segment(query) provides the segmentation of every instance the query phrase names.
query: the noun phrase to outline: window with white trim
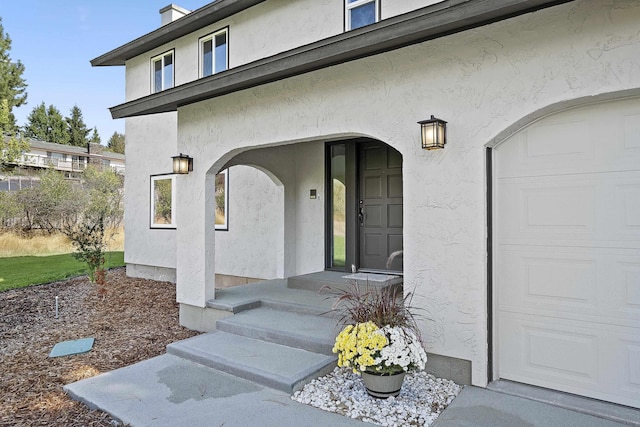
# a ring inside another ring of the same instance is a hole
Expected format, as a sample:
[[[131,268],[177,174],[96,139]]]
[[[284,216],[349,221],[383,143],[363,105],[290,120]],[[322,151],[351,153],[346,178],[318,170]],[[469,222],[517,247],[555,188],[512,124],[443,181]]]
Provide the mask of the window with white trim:
[[[150,210],[150,224],[151,228],[175,228],[175,204],[176,196],[175,175],[156,175],[151,177],[151,190],[150,199],[151,203]]]
[[[200,77],[205,77],[228,69],[228,29],[226,28],[199,39],[200,41]]]
[[[352,30],[368,25],[372,24],[378,21],[380,4],[380,0],[345,0],[345,30]]]
[[[151,81],[152,93],[156,93],[174,87],[174,55],[173,51],[168,51],[151,59]]]

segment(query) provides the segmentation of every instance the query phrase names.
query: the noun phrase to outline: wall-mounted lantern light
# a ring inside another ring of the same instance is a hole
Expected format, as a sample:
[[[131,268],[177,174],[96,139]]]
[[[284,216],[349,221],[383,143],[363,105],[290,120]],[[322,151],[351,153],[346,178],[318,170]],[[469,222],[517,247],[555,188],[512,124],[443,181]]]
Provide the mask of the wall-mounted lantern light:
[[[187,155],[180,153],[180,155],[172,157],[173,161],[173,173],[178,174],[187,174],[193,170],[193,158]]]
[[[440,149],[444,148],[446,141],[446,121],[436,118],[432,114],[430,119],[418,122],[421,126],[421,130],[422,148],[427,150]]]

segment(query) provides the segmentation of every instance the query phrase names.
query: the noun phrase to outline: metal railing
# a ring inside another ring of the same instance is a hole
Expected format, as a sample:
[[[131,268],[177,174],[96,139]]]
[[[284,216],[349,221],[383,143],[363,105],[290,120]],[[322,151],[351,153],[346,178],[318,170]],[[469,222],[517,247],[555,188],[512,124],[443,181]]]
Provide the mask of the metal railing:
[[[57,170],[66,171],[81,172],[85,170],[87,166],[87,161],[71,160],[67,160],[48,157],[44,155],[32,154],[23,154],[18,162],[18,165],[42,168],[53,168]],[[125,166],[121,165],[112,165],[108,166],[117,173],[124,174]]]

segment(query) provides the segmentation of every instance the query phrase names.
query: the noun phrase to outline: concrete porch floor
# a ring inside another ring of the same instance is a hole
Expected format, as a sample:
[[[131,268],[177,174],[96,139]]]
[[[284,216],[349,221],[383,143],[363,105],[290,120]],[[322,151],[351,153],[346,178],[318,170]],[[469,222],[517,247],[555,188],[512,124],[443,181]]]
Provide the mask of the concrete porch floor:
[[[334,301],[333,296],[328,292],[320,293],[321,288],[325,286],[335,289],[344,289],[347,282],[356,279],[344,279],[352,275],[350,273],[331,271],[321,271],[283,279],[272,279],[238,286],[216,289],[215,298],[207,302],[207,307],[236,313],[259,305],[273,307],[284,304],[290,305],[292,309],[298,306],[306,312],[312,312],[330,315]],[[400,292],[402,284],[402,278],[398,276],[363,273],[359,273],[357,279],[360,286],[375,288],[386,286],[396,287]]]

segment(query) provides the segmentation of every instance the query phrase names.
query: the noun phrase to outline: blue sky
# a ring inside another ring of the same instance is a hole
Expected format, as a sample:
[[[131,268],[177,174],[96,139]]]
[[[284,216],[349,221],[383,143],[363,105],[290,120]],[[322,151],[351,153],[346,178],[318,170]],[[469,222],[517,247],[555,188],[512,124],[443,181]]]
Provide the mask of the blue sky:
[[[104,145],[115,130],[124,134],[124,119],[112,120],[108,108],[124,102],[125,91],[124,66],[112,67],[91,67],[90,60],[158,28],[160,24],[159,10],[173,1],[169,0],[1,0],[0,13],[4,30],[12,39],[11,57],[13,61],[21,60],[26,69],[23,75],[28,85],[27,104],[14,110],[18,125],[25,125],[28,114],[42,102],[56,106],[64,116],[68,116],[73,105],[77,104],[82,110],[84,121],[89,128],[96,126]],[[173,2],[189,10],[194,10],[207,4],[209,0],[179,0]]]

